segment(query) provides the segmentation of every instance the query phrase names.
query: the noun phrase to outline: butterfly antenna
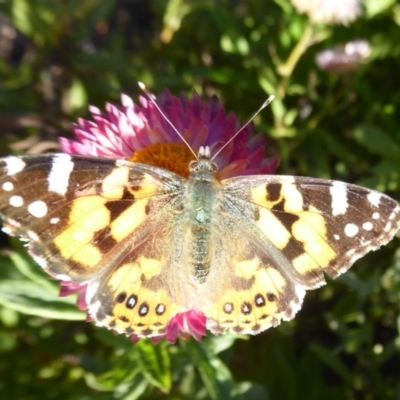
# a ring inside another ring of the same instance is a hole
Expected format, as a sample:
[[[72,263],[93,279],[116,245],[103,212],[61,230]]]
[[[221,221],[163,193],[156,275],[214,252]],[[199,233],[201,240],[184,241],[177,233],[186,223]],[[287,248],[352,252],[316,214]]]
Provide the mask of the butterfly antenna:
[[[141,89],[146,95],[166,121],[172,128],[187,146],[194,156],[196,160],[198,159],[197,155],[183,136],[173,124],[163,111],[161,109],[158,104],[157,104],[155,95],[152,94],[146,87],[143,82],[138,82],[138,84]]]
[[[249,125],[260,112],[272,102],[275,97],[276,96],[272,95],[268,97],[268,98],[260,107],[248,121],[230,138],[214,155],[211,160],[211,161],[215,159],[222,151],[225,148]]]

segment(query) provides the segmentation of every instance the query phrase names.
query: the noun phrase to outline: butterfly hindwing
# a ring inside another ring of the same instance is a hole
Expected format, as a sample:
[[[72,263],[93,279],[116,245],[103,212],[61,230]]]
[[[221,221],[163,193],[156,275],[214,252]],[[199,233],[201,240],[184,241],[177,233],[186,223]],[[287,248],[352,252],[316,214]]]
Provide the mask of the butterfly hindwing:
[[[108,268],[106,272],[101,278],[89,283],[87,300],[90,313],[99,325],[109,327],[120,333],[133,334],[141,337],[146,336],[155,336],[165,334],[169,322],[177,313],[184,312],[196,305],[196,295],[195,288],[191,286],[188,265],[185,261],[185,231],[183,220],[184,214],[178,212],[184,207],[185,196],[176,196],[176,202],[170,202],[164,207],[169,211],[163,214],[159,213],[157,218],[151,217],[128,238],[124,249],[117,245],[110,252],[108,256],[114,263],[113,268]]]
[[[199,307],[207,317],[207,327],[215,333],[223,333],[229,331],[236,333],[256,334],[272,326],[276,326],[283,320],[291,319],[300,308],[305,292],[304,287],[294,280],[289,262],[283,258],[279,256],[279,252],[271,243],[267,244],[264,237],[254,226],[253,212],[257,207],[253,204],[249,204],[243,215],[238,215],[231,204],[227,207],[221,204],[220,211],[215,219],[217,233],[211,237],[210,241],[214,243],[209,276],[200,291],[198,298]],[[221,227],[224,235],[217,234]]]

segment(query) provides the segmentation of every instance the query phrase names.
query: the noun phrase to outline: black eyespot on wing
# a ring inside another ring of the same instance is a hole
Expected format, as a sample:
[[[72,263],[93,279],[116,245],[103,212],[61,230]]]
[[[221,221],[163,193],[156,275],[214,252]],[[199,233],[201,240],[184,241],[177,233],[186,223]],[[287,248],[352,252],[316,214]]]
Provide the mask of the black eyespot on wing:
[[[256,307],[262,307],[266,304],[264,296],[260,295],[262,294],[257,294],[255,297],[254,304],[255,302]]]
[[[275,302],[277,299],[276,295],[272,293],[267,293],[266,298],[267,296],[268,301],[273,302]]]
[[[132,309],[136,306],[137,302],[138,299],[136,295],[133,294],[129,296],[125,304],[127,308]]]
[[[241,307],[241,312],[246,315],[249,315],[251,313],[252,309],[252,305],[248,302],[244,302]]]
[[[125,292],[121,292],[117,295],[116,299],[116,302],[119,303],[121,303],[125,302],[127,295]]]
[[[158,304],[156,307],[156,314],[159,316],[163,315],[165,313],[166,309],[165,305],[163,304]]]
[[[139,310],[139,315],[142,316],[146,316],[148,314],[149,310],[149,306],[147,302],[144,302],[140,305]]]

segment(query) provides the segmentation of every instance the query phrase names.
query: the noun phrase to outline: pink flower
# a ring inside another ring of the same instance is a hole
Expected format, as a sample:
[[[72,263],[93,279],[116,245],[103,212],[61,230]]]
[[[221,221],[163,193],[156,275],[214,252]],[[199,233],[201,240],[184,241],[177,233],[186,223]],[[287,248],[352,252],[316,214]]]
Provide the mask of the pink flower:
[[[176,133],[150,101],[143,97],[139,98],[141,105],[136,105],[127,95],[121,95],[121,105],[107,104],[105,113],[92,105],[90,109],[94,121],[79,119],[74,129],[78,141],[60,138],[61,149],[68,153],[121,158],[166,168],[187,178],[189,172],[188,165],[193,158],[192,154]],[[240,126],[237,118],[231,113],[227,115],[216,97],[208,103],[202,103],[198,94],[194,94],[190,101],[185,97],[177,98],[165,90],[157,103],[196,153],[200,146],[209,146],[214,153],[231,138]],[[222,179],[239,175],[262,174],[270,174],[275,172],[279,162],[277,157],[270,159],[264,159],[266,135],[253,135],[253,125],[249,124],[214,160],[219,168],[218,177]]]
[[[86,294],[87,284],[75,284],[65,281],[61,281],[60,286],[60,291],[59,296],[61,297],[65,297],[73,294],[77,294],[78,295],[77,304],[79,309],[82,310],[86,310],[87,308],[86,299],[85,301]]]
[[[290,0],[299,13],[305,13],[309,16],[310,20],[316,23],[339,24],[347,25],[358,17],[362,12],[360,0],[343,0],[339,1],[331,0]]]
[[[202,337],[206,334],[205,328],[206,324],[206,317],[201,313],[195,310],[191,310],[186,312],[177,314],[175,316],[169,323],[165,337],[168,341],[175,342],[178,336],[180,336],[186,340],[189,336],[193,336],[196,340],[200,341]]]
[[[197,341],[201,341],[202,337],[206,335],[206,318],[203,313],[196,310],[190,310],[185,312],[176,314],[170,321],[168,325],[166,335],[151,338],[154,343],[158,343],[161,338],[164,338],[170,342],[175,343],[178,337],[180,337],[186,340],[192,335]],[[139,339],[136,337],[132,339],[135,342]]]
[[[122,94],[121,101],[122,105],[107,104],[105,113],[94,106],[89,108],[93,116],[93,121],[80,119],[74,127],[77,140],[60,138],[61,149],[68,153],[121,158],[165,168],[185,177],[189,175],[188,164],[194,158],[192,153],[155,107],[153,103],[144,97],[140,97],[140,105],[136,105],[128,96]],[[165,90],[158,102],[161,109],[186,140],[196,153],[201,146],[209,146],[212,153],[217,151],[230,139],[240,127],[238,119],[232,113],[227,115],[215,96],[209,103],[202,103],[198,94],[194,94],[191,100],[185,97],[177,98]],[[213,161],[219,166],[218,177],[222,179],[238,175],[259,174],[270,174],[275,172],[279,161],[278,157],[267,159],[263,158],[267,138],[263,135],[253,136],[253,125],[249,124]],[[165,334],[150,338],[156,344],[162,337],[173,343],[180,337],[186,339],[192,335],[198,342],[206,333],[206,317],[198,310],[192,309],[175,315],[169,322]],[[62,282],[60,296],[77,292],[80,309],[87,309],[85,298],[86,286]],[[134,343],[141,338],[134,334],[129,337]]]
[[[327,71],[342,73],[351,71],[355,69],[362,63],[366,62],[371,52],[371,48],[369,42],[365,40],[358,40],[354,41],[348,42],[343,45],[330,49],[319,52],[316,57],[316,62],[319,68],[323,70],[329,70]]]

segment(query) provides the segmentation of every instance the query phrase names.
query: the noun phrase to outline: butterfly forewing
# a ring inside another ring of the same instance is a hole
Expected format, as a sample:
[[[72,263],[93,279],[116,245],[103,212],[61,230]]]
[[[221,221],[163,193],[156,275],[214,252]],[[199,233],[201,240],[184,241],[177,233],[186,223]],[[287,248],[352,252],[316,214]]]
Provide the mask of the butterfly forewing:
[[[146,165],[138,164],[132,169],[132,163],[104,158],[57,154],[21,157],[9,157],[2,160],[0,166],[1,177],[0,184],[0,211],[6,231],[14,235],[18,235],[29,241],[30,251],[39,263],[53,276],[76,282],[86,282],[96,274],[103,273],[105,268],[114,267],[117,259],[106,256],[111,251],[115,254],[117,248],[122,252],[129,251],[123,241],[138,227],[143,223],[150,211],[162,212],[163,207],[170,199],[168,193],[181,186],[180,178],[167,171],[154,168],[148,169]],[[154,199],[158,201],[154,209]]]
[[[398,202],[379,192],[340,182],[304,177],[280,176],[254,176],[249,179],[245,177],[234,178],[226,182],[225,189],[227,201],[235,207],[236,211],[245,209],[246,202],[253,210],[254,219],[250,223],[266,241],[272,243],[292,265],[293,278],[308,288],[316,287],[323,283],[323,272],[335,277],[349,268],[353,262],[369,251],[375,250],[390,240],[399,229],[400,219],[400,207]]]

